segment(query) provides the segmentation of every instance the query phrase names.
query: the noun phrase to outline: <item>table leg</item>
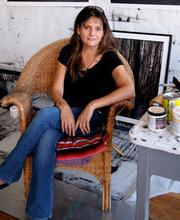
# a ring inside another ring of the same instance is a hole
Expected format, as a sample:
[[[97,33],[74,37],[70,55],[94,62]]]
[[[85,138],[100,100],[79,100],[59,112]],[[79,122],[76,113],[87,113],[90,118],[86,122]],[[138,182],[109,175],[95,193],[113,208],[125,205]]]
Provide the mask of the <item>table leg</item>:
[[[138,147],[138,156],[137,175],[137,192],[136,211],[136,220],[148,220],[149,218],[149,201],[150,183],[149,156],[150,153],[147,148],[146,148],[139,146]]]

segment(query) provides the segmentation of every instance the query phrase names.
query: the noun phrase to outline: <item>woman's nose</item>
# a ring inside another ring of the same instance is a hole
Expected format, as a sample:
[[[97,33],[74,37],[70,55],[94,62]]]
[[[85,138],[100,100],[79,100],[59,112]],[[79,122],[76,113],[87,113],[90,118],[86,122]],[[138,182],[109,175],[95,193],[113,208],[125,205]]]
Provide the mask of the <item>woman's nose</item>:
[[[91,29],[90,31],[90,35],[94,35],[95,32],[94,29]]]

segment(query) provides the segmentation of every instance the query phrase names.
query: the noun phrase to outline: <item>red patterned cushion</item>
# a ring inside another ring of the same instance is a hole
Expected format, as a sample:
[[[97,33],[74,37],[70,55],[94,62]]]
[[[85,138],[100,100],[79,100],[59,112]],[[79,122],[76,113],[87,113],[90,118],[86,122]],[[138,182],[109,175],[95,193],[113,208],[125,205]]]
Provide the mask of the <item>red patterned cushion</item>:
[[[81,149],[85,147],[86,147],[99,144],[100,143],[101,143],[103,135],[102,136],[102,132],[99,132],[95,134],[95,135],[87,137],[88,136],[76,137],[67,137],[67,138],[62,140],[58,142],[56,147],[56,151],[62,151],[69,150],[67,151],[74,149],[74,150]]]
[[[75,145],[70,146],[69,143],[70,142],[67,142],[67,146],[65,146],[66,141],[63,141],[63,145],[61,150],[61,148],[60,141],[57,145],[57,155],[56,157],[57,163],[59,159],[59,161],[68,160],[79,159],[86,158],[90,156],[92,156],[96,154],[104,151],[107,141],[107,134],[103,135],[99,133],[98,134],[93,136],[94,137],[87,137],[85,138],[83,137],[83,141],[81,142],[82,138],[82,137],[79,137],[75,139],[76,143],[78,143],[78,147],[75,147]],[[80,144],[81,143],[82,143],[82,145]]]

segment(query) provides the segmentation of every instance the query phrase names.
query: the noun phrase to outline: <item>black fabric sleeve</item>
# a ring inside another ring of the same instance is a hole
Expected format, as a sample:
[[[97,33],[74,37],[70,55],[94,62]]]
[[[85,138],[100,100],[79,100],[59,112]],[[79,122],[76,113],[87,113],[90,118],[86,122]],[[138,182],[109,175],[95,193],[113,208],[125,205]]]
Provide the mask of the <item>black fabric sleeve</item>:
[[[66,66],[68,65],[68,61],[69,61],[71,55],[72,47],[69,45],[65,45],[67,46],[64,46],[60,52],[58,59],[58,61],[59,61]]]
[[[108,53],[107,51],[106,57],[108,65],[109,71],[112,73],[115,68],[120,65],[123,65],[120,59],[116,53],[115,51],[109,51]]]

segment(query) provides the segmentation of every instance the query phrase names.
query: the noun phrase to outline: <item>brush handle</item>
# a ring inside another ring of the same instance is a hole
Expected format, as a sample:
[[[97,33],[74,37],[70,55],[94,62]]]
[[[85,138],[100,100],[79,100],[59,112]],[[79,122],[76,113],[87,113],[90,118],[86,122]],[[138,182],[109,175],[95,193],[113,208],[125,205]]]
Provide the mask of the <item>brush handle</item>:
[[[173,82],[178,90],[180,91],[180,84],[179,80],[175,77],[173,77]]]

